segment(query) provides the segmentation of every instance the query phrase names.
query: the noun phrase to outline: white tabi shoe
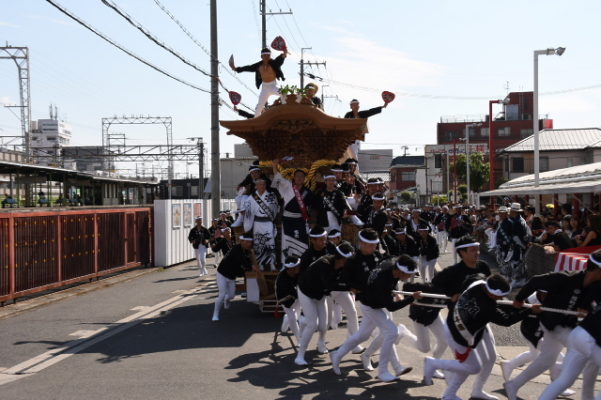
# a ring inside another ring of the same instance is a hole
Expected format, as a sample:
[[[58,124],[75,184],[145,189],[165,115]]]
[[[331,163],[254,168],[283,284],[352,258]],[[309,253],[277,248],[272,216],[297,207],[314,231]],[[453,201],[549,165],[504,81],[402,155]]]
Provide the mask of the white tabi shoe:
[[[510,380],[513,369],[510,365],[509,366],[508,360],[500,360],[500,365],[504,381],[506,382]]]
[[[337,353],[335,352],[333,352],[329,354],[331,363],[332,365],[333,372],[337,375],[341,375],[341,372],[339,364],[340,364],[340,360],[337,357]]]
[[[424,360],[424,369],[423,384],[426,385],[433,385],[433,379],[432,379],[435,371],[435,367],[431,364],[434,360],[434,358],[430,357],[426,357]]]
[[[219,321],[219,317],[217,316],[213,316],[212,318],[212,322],[217,322]]]
[[[433,378],[438,379],[445,379],[445,374],[442,372],[438,370],[436,370],[435,372],[434,370]]]
[[[378,374],[378,379],[383,382],[391,382],[396,380],[399,378],[396,376],[391,374],[387,371],[383,372]]]
[[[365,348],[360,345],[359,345],[352,350],[352,354],[362,354],[365,350]]]
[[[360,357],[363,365],[364,370],[369,371],[373,371],[374,369],[371,363],[371,358],[368,354],[364,353],[362,353]]]
[[[398,377],[409,373],[414,369],[411,367],[404,367],[401,365],[399,365],[394,367],[395,373]]]
[[[295,358],[294,363],[299,366],[304,366],[308,365],[308,363],[305,359],[296,357],[298,358]]]
[[[508,400],[517,400],[517,395],[518,389],[512,381],[508,381],[503,384]]]
[[[318,343],[317,348],[317,352],[320,354],[328,354],[328,350],[325,344],[326,343]]]

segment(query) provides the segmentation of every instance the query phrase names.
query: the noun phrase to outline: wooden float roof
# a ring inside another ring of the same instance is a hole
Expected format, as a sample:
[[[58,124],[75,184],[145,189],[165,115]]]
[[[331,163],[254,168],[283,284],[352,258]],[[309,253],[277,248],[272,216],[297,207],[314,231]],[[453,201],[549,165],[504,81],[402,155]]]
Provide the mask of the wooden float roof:
[[[288,167],[301,167],[308,168],[314,161],[323,159],[336,160],[343,156],[347,147],[356,140],[364,140],[365,135],[368,131],[366,119],[348,119],[332,117],[312,105],[293,102],[272,107],[258,117],[244,120],[220,121],[221,125],[229,130],[226,134],[237,136],[246,140],[253,152],[262,162],[292,156],[294,160],[283,163]]]

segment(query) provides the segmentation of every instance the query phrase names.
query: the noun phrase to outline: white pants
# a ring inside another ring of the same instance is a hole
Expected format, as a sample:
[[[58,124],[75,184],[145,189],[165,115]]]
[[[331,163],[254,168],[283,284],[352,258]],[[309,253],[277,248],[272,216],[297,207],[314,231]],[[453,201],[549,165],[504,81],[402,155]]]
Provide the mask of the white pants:
[[[349,336],[353,335],[357,332],[359,328],[357,311],[355,306],[355,302],[353,298],[351,293],[347,291],[332,291],[330,295],[336,305],[340,306],[347,318],[347,328]]]
[[[537,358],[540,354],[540,349],[544,341],[544,337],[539,340],[536,348],[528,340],[529,350],[518,355],[510,360],[506,361],[506,365],[512,370],[514,370],[526,364],[530,363]],[[561,353],[558,355],[558,359],[550,369],[550,374],[551,380],[555,380],[560,374],[562,365],[563,356]]]
[[[599,366],[595,364],[592,358],[593,354],[593,350],[597,347],[595,340],[586,330],[580,327],[576,327],[569,335],[567,344],[568,350],[563,362],[563,366],[559,377],[552,382],[543,392],[539,400],[553,400],[573,384],[582,371],[583,377],[582,400],[592,400],[594,397],[594,386],[597,375],[599,371]]]
[[[197,249],[195,249],[195,252],[197,261],[199,268],[200,275],[204,275],[208,274],[207,270],[206,269],[206,263],[207,247],[203,245],[199,245]]]
[[[297,342],[301,343],[300,342],[300,334],[298,318],[297,318],[300,308],[299,301],[298,299],[289,307],[282,306],[287,318],[287,325],[290,329],[296,338]]]
[[[446,250],[448,242],[448,236],[447,232],[443,230],[444,231],[437,231],[436,235],[436,239],[440,250],[442,253],[446,253]]]
[[[422,353],[429,353],[431,349],[430,332],[436,339],[436,346],[431,354],[435,358],[440,358],[448,347],[445,335],[444,323],[440,315],[429,325],[424,325],[415,321],[413,323],[415,334],[414,336],[406,335],[402,340],[406,338],[410,343]]]
[[[255,111],[255,117],[259,117],[263,111],[268,100],[271,95],[279,95],[279,93],[276,80],[270,82],[262,82],[261,89],[259,96],[258,102]]]
[[[213,317],[218,319],[220,312],[221,308],[226,301],[228,302],[235,297],[235,280],[229,279],[218,272],[216,274],[216,278],[219,292],[215,302],[214,309]]]
[[[396,370],[400,364],[394,344],[398,336],[398,330],[394,322],[392,321],[391,314],[384,309],[374,309],[368,306],[361,304],[363,318],[357,332],[348,338],[336,352],[336,356],[337,360],[341,360],[346,354],[368,339],[374,330],[378,328],[380,333],[374,341],[381,340],[379,363],[379,374],[388,373],[388,364],[391,364]]]
[[[325,346],[325,337],[327,330],[327,311],[326,298],[325,296],[318,300],[308,297],[298,288],[298,297],[304,317],[304,325],[300,335],[299,348],[297,358],[304,359],[305,354],[314,332],[317,330],[319,333],[319,337],[318,346]]]
[[[450,239],[450,241],[452,245],[452,249],[454,260],[455,265],[457,262],[458,255],[456,250],[455,248],[455,244],[458,239]]]
[[[419,256],[418,268],[420,276],[423,282],[431,282],[434,276],[437,259],[435,259],[428,261],[425,256]]]
[[[534,378],[540,375],[545,371],[553,368],[558,357],[564,346],[567,346],[568,339],[571,329],[566,327],[557,326],[551,331],[548,330],[541,324],[543,332],[543,341],[539,344],[538,348],[540,352],[536,359],[529,364],[527,368],[509,382],[515,384],[518,389]]]
[[[436,359],[431,363],[436,369],[440,369],[453,372],[445,375],[448,385],[442,399],[451,398],[455,398],[457,392],[460,387],[465,381],[469,375],[478,374],[472,389],[472,396],[477,397],[483,390],[484,385],[489,377],[496,360],[496,351],[494,337],[488,325],[487,325],[483,334],[482,339],[463,362],[456,360],[444,360]],[[446,325],[444,325],[448,346],[455,352],[465,354],[468,349],[455,341]]]

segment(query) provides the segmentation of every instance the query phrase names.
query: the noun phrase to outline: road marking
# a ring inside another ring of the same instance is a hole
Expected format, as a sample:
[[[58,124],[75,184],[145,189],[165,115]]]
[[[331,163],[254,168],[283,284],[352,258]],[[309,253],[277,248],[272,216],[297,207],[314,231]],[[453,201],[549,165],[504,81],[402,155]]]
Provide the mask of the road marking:
[[[201,288],[197,287],[192,289],[184,291],[180,294],[164,301],[153,306],[147,307],[132,315],[122,319],[112,324],[110,329],[108,326],[92,331],[91,336],[83,337],[72,341],[63,346],[48,351],[0,372],[0,386],[34,374],[59,362],[93,345],[109,338],[134,326],[147,319],[153,318],[164,312],[176,307],[200,295]],[[83,333],[83,331],[77,331],[70,335],[78,333]]]
[[[77,337],[81,339],[88,338],[98,333],[99,333],[100,330],[79,330],[69,334],[69,336],[72,336]]]
[[[140,311],[145,310],[149,308],[149,306],[137,306],[132,308],[131,307],[130,311]]]

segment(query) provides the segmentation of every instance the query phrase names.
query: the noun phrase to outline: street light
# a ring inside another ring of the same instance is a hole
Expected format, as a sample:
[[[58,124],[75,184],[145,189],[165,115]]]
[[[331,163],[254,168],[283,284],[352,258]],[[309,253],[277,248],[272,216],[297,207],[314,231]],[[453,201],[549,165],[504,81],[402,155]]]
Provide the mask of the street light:
[[[482,123],[472,123],[470,124],[466,124],[465,130],[466,158],[466,180],[467,192],[468,204],[471,204],[470,185],[470,168],[469,137],[469,129],[472,128],[480,127]]]
[[[538,55],[556,55],[560,56],[567,50],[563,47],[559,47],[555,48],[550,48],[543,50],[534,50],[534,77],[533,100],[533,125],[534,147],[534,186],[538,188],[539,184],[540,165],[539,162],[539,125],[538,102]],[[536,213],[540,213],[540,199],[538,193],[535,197],[535,209]]]

